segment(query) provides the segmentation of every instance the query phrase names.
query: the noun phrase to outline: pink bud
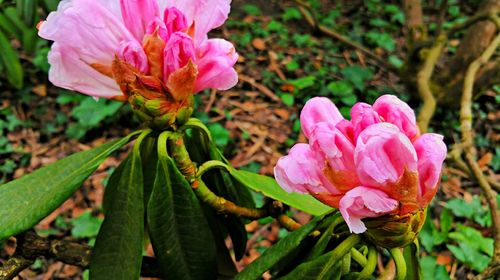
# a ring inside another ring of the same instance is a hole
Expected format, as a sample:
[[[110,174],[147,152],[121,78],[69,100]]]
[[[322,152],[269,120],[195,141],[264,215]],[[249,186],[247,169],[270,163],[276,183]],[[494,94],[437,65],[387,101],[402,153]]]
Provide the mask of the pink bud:
[[[343,118],[336,106],[327,98],[323,97],[314,97],[306,103],[301,113],[300,120],[303,133],[308,138],[310,137],[315,125],[322,122],[331,123],[329,124],[335,125],[343,119]]]
[[[418,159],[418,163],[419,185],[420,185],[419,192],[421,199],[421,205],[426,206],[432,199],[437,189],[440,178],[443,161],[446,159],[447,149],[443,141],[443,136],[432,133],[426,133],[419,137],[414,143]]]
[[[340,205],[339,209],[351,232],[357,233],[361,233],[365,231],[366,227],[361,219],[369,217],[376,217],[394,210],[398,205],[398,201],[390,198],[385,192],[376,189],[364,187],[356,187],[346,193],[340,201]]]
[[[385,122],[391,123],[397,126],[409,139],[413,141],[418,135],[418,128],[416,124],[416,120],[414,112],[406,103],[402,101],[394,95],[383,95],[377,99],[373,105],[373,109],[382,117]]]
[[[382,188],[386,187],[388,183],[396,183],[403,174],[405,168],[411,171],[417,171],[417,156],[414,148],[410,140],[395,126],[389,123],[380,123],[367,127],[359,136],[356,146],[354,158],[358,175],[364,186],[378,187]]]

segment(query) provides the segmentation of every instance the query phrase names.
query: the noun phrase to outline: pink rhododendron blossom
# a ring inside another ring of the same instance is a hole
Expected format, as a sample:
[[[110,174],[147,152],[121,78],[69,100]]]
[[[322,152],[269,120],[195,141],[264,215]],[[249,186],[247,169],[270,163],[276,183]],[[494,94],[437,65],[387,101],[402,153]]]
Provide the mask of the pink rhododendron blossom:
[[[50,13],[46,21],[40,24],[39,35],[45,39],[54,41],[49,57],[50,68],[49,77],[50,81],[58,86],[83,93],[91,96],[127,100],[131,90],[150,90],[152,84],[155,90],[170,89],[169,81],[180,86],[172,77],[179,79],[189,76],[195,78],[188,81],[194,85],[181,90],[192,90],[191,94],[209,88],[224,90],[231,88],[237,83],[238,76],[233,67],[238,57],[232,44],[222,39],[208,39],[207,35],[209,31],[222,25],[228,17],[231,0],[62,0],[59,5],[57,11]],[[148,85],[145,89],[134,83],[137,78]],[[178,71],[184,74],[175,75]]]
[[[420,135],[413,110],[404,102],[392,95],[384,95],[377,99],[373,106],[365,103],[358,103],[351,109],[351,120],[344,119],[332,102],[323,97],[314,98],[307,102],[301,114],[302,129],[310,144],[301,143],[294,146],[288,155],[281,158],[275,168],[275,177],[280,186],[290,192],[309,193],[324,203],[339,209],[351,231],[355,233],[362,233],[367,229],[362,219],[377,217],[389,214],[404,215],[422,210],[430,203],[438,188],[442,165],[446,155],[446,146],[441,135],[430,133]]]

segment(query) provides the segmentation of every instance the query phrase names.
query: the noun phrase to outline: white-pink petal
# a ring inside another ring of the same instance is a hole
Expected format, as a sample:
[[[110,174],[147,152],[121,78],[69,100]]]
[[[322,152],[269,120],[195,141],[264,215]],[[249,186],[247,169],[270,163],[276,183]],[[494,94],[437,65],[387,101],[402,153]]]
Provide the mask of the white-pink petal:
[[[306,102],[301,112],[300,119],[302,131],[307,138],[310,138],[312,130],[313,130],[316,124],[323,122],[329,123],[334,126],[343,119],[343,118],[336,106],[329,99],[325,97],[315,97]]]
[[[100,73],[86,63],[79,59],[77,51],[69,47],[63,47],[58,43],[54,43],[48,57],[49,62],[51,65],[49,72],[49,79],[54,85],[71,90],[77,91],[94,97],[112,98],[113,97],[123,95],[115,80]]]
[[[345,194],[340,201],[339,205],[339,209],[351,232],[358,234],[362,233],[367,230],[361,219],[372,217],[376,217],[394,210],[399,205],[398,201],[391,198],[384,192],[380,190],[361,186],[352,189]]]
[[[417,171],[417,157],[416,152],[411,142],[406,135],[401,132],[395,125],[388,123],[379,123],[370,126],[359,134],[356,147],[354,158],[357,169],[358,176],[362,184],[366,186],[384,188],[389,183],[396,183],[403,173],[405,168],[409,171]]]

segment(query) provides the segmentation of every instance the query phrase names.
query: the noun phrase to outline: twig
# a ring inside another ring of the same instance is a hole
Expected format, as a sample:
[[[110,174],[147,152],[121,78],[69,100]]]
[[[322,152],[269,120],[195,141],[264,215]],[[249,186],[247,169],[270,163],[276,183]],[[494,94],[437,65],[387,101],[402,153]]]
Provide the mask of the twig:
[[[479,166],[475,158],[476,151],[474,144],[472,129],[472,100],[475,76],[481,66],[488,62],[488,61],[500,45],[500,33],[493,40],[480,57],[473,61],[468,68],[464,80],[463,95],[462,95],[460,115],[462,135],[462,143],[464,146],[465,158],[469,166],[484,194],[489,205],[491,211],[493,230],[493,236],[495,241],[493,259],[489,269],[476,277],[476,279],[485,279],[485,272],[492,270],[493,266],[497,266],[500,262],[500,215],[497,204],[496,195]]]
[[[252,78],[248,76],[241,74],[239,74],[239,78],[240,80],[249,84],[274,101],[279,102],[281,102],[281,100],[274,92],[264,85],[257,82]]]
[[[293,231],[299,229],[302,225],[297,222],[285,214],[282,214],[277,217],[278,222],[285,228],[291,231]]]
[[[86,244],[81,244],[77,242],[62,240],[53,240],[41,237],[33,231],[29,231],[17,236],[17,245],[16,250],[12,257],[0,268],[0,280],[8,280],[12,279],[25,269],[32,265],[38,257],[43,257],[60,261],[66,264],[77,266],[83,268],[88,268],[90,261],[91,247]],[[145,277],[159,277],[160,274],[156,263],[156,259],[149,257],[144,257],[141,271],[141,275]]]
[[[428,52],[424,63],[422,67],[417,74],[417,86],[419,94],[423,102],[423,104],[417,119],[420,130],[423,133],[427,131],[428,127],[436,108],[436,98],[432,92],[430,84],[432,75],[436,64],[441,54],[446,43],[447,39],[445,35],[439,35],[434,44]]]
[[[348,38],[323,25],[319,24],[314,17],[312,12],[310,6],[300,0],[295,0],[295,2],[298,6],[301,13],[312,28],[345,44],[358,50],[363,53],[367,56],[376,61],[378,66],[386,70],[394,73],[398,75],[400,74],[399,70],[395,67],[379,56],[360,44],[352,41]]]

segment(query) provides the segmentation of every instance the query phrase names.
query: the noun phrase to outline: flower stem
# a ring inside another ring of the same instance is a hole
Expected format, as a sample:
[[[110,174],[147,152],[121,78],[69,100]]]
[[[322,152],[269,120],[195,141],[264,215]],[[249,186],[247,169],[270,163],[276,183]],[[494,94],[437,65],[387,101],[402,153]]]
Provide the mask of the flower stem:
[[[203,174],[212,169],[217,168],[224,169],[228,170],[228,166],[224,163],[220,161],[216,160],[211,160],[204,163],[200,166],[198,167],[198,171],[196,172],[196,176],[197,178],[201,178]]]
[[[361,237],[360,236],[356,234],[352,234],[338,245],[331,253],[332,254],[329,261],[328,262],[323,268],[321,272],[318,276],[317,279],[326,279],[326,274],[330,272],[333,266],[339,261],[340,261],[343,256],[350,252],[351,248],[352,248],[361,241]]]
[[[403,280],[406,278],[407,270],[406,266],[406,262],[400,248],[392,248],[391,250],[390,248],[390,253],[396,265],[396,279],[399,280]]]
[[[364,267],[367,265],[367,261],[366,257],[355,248],[351,248],[351,255],[352,259],[362,266]]]
[[[375,247],[374,246],[370,246],[368,254],[368,258],[366,264],[363,269],[358,276],[358,279],[370,279],[370,278],[374,271],[376,267],[377,263],[377,251]]]
[[[241,207],[232,202],[225,199],[214,194],[205,184],[202,180],[197,180],[198,186],[193,189],[198,198],[199,198],[206,203],[219,212],[232,214],[240,217],[244,217],[252,219],[259,219],[268,216],[266,209],[260,208],[251,208]]]

